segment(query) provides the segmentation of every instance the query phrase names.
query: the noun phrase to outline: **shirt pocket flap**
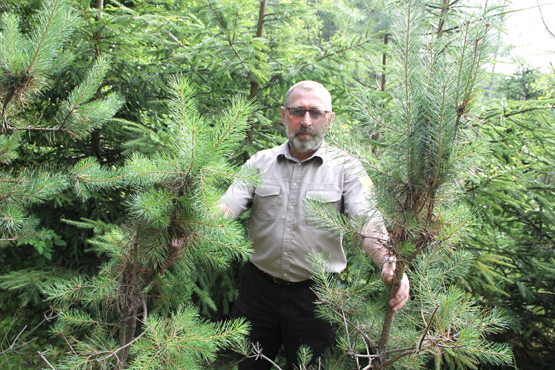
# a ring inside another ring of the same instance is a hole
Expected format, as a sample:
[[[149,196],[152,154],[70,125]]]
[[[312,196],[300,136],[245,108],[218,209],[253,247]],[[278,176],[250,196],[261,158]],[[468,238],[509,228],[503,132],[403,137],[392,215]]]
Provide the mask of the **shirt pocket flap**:
[[[265,184],[264,187],[255,189],[255,194],[261,197],[276,196],[280,194],[281,190],[281,186],[279,185],[273,185]]]
[[[337,191],[325,191],[319,190],[317,191],[307,191],[306,193],[306,197],[307,199],[326,203],[339,202],[341,199],[341,192]]]

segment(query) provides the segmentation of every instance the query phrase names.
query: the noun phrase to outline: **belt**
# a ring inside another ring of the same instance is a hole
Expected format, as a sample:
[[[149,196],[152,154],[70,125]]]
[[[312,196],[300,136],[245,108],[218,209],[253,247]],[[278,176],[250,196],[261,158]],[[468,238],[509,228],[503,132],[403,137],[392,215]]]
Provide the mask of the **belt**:
[[[280,286],[285,287],[309,287],[313,285],[314,281],[310,279],[305,280],[297,282],[292,282],[275,277],[261,270],[249,261],[250,264],[257,270],[268,280]]]

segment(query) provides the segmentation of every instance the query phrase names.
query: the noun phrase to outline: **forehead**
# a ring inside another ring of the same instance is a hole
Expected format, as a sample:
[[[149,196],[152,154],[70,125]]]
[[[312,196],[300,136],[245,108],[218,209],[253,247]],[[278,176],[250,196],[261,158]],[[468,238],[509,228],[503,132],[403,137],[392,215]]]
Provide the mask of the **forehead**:
[[[316,108],[324,109],[330,109],[331,105],[331,97],[328,92],[324,89],[311,89],[297,88],[291,92],[288,106],[293,107]]]

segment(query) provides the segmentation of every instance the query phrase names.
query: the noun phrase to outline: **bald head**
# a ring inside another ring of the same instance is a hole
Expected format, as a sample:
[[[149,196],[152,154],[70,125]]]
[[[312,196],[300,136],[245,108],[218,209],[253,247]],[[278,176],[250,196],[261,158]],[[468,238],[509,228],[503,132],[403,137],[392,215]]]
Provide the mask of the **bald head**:
[[[307,81],[302,81],[297,83],[290,88],[285,96],[284,107],[289,107],[290,100],[292,92],[298,89],[307,90],[321,90],[324,94],[326,106],[325,109],[331,111],[332,109],[332,99],[331,95],[327,89],[321,84],[315,81],[305,80]]]

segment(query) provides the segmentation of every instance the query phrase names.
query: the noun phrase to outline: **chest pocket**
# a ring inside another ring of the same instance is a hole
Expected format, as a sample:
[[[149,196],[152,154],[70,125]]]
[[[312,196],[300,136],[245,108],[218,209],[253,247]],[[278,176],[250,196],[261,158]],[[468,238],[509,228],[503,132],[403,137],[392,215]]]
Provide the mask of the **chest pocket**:
[[[336,212],[340,212],[342,203],[341,192],[337,190],[308,190],[305,197],[307,201],[316,202],[320,203],[318,206],[325,211],[325,214],[332,214]],[[313,208],[311,205],[305,204],[304,210],[305,214],[305,224],[307,228],[316,228],[326,222],[321,217],[313,212]]]
[[[265,184],[262,188],[255,189],[255,197],[253,201],[252,211],[255,217],[261,221],[270,222],[274,221],[280,208],[280,202],[281,186],[279,185]]]

